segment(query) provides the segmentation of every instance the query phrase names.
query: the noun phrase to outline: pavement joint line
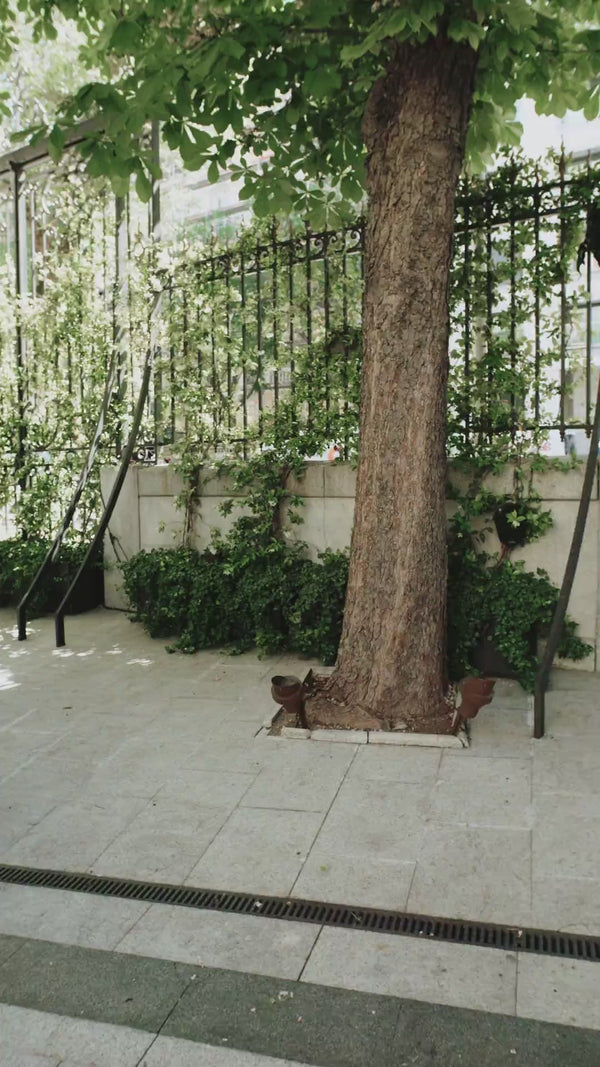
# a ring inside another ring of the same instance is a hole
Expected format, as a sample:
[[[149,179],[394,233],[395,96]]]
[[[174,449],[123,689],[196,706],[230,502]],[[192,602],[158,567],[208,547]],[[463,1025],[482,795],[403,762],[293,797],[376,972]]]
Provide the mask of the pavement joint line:
[[[357,756],[359,746],[357,745],[345,771],[341,778],[334,796],[326,810],[320,823],[317,831],[314,836],[312,843],[290,888],[290,894],[292,894],[297,883],[304,869],[304,867],[308,861],[327,818],[338,796],[342,786],[346,780],[349,772]]]
[[[323,932],[324,927],[321,925],[311,947],[310,948],[298,975],[297,980],[299,983],[303,978],[304,972],[319,941]]]
[[[18,717],[11,722],[0,727],[0,732],[4,732],[15,727],[17,723],[21,722],[28,717],[34,713],[36,709],[31,709],[31,710]]]
[[[457,944],[474,948],[490,948],[600,964],[600,937],[505,924],[374,908],[339,902],[309,900],[291,895],[279,896],[155,882],[66,870],[56,870],[0,864],[0,883],[79,892],[98,896],[148,902],[251,917],[256,916],[371,933],[413,937],[432,943]]]
[[[152,1047],[158,1039],[169,1020],[181,1002],[182,999],[187,992],[189,987],[195,979],[190,975],[187,982],[174,1003],[169,1010],[160,1026],[154,1035],[152,1040],[149,1045],[145,1050],[135,1066],[140,1067]],[[174,969],[177,969],[177,963],[174,963]]]

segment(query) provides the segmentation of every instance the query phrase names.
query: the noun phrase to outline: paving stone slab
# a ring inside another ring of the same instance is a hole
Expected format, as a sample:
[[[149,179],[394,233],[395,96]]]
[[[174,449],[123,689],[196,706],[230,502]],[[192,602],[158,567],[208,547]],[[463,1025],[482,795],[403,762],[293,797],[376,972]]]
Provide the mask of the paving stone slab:
[[[426,781],[435,781],[439,770],[442,754],[436,750],[415,748],[410,750],[399,748],[390,749],[384,746],[369,746],[359,749],[348,771],[348,778],[360,778],[370,780],[389,780],[410,783],[420,784]]]
[[[312,1064],[325,1064],[329,1067],[363,1067],[370,1063],[388,1067],[398,1062],[390,1055],[399,1006],[389,998],[350,996],[345,991],[330,989],[326,991],[315,985],[278,982],[265,978],[225,971],[213,971],[190,986],[163,1028],[164,1035],[192,1037],[219,1046],[223,1045]]]
[[[418,856],[425,829],[431,786],[386,780],[376,781],[346,778],[315,842],[316,851],[321,855],[361,857],[366,864],[372,858],[397,861],[414,861]]]
[[[600,936],[600,880],[570,877],[537,877],[534,869],[532,884],[532,923],[535,927],[596,936]]]
[[[600,880],[600,796],[592,795],[549,794],[535,798],[536,819],[532,837],[532,851],[533,875],[536,879],[551,878],[562,876],[583,879]]]
[[[233,813],[195,867],[186,878],[186,884],[231,890],[279,895],[288,893],[305,861],[322,821],[322,814],[302,811],[283,811],[264,808],[238,808]]]
[[[424,836],[410,893],[407,908],[411,912],[525,926],[531,925],[531,835],[528,830],[489,827],[455,828],[438,828],[431,825]]]
[[[274,752],[268,763],[261,771],[241,801],[241,807],[320,812],[326,812],[335,796],[354,755],[346,746],[329,746],[322,756],[308,745],[300,750],[292,746],[292,750],[287,746]]]
[[[301,1067],[301,1064],[271,1056],[266,1057],[255,1053],[228,1048],[226,1044],[221,1047],[198,1042],[160,1036],[140,1063],[140,1067],[203,1067]]]
[[[148,803],[147,798],[125,797],[106,797],[74,801],[59,805],[39,822],[36,826],[6,851],[3,858],[5,862],[28,866],[47,867],[62,869],[86,869],[125,828]]]
[[[472,826],[509,827],[530,829],[532,824],[531,795],[531,761],[522,759],[498,759],[491,757],[482,757],[464,762],[443,755],[438,777],[433,793],[430,812],[432,822],[439,826]]]
[[[148,909],[149,905],[145,903],[44,888],[0,883],[0,929],[3,933],[73,945],[107,949],[113,948]]]
[[[24,945],[23,937],[1,933],[0,936],[0,966],[14,954],[19,951]]]
[[[567,738],[557,741],[547,737],[537,742],[533,751],[533,784],[534,796],[543,793],[559,793],[587,795],[600,795],[600,746],[581,735],[577,738]]]
[[[323,928],[302,976],[303,981],[363,991],[506,1014],[514,1014],[516,981],[516,955],[498,950],[424,941],[414,938],[329,928]]]
[[[160,1027],[189,982],[192,970],[183,964],[147,959],[137,956],[29,940],[0,967],[0,1002],[32,1008],[41,1011],[113,1023],[156,1032]]]
[[[118,951],[187,962],[202,967],[220,967],[288,978],[298,977],[318,935],[319,926],[266,918],[214,912],[164,905],[153,905],[118,944]]]
[[[591,1031],[562,1026],[553,1026],[535,1021],[442,1006],[405,1001],[401,1003],[395,1042],[396,1064],[414,1067],[491,1067],[595,1067],[600,1061],[600,1035]]]
[[[338,856],[322,851],[315,846],[292,888],[292,896],[313,900],[337,902],[359,906],[380,908],[398,911],[405,911],[416,863],[379,859],[375,854],[367,863],[362,857]]]
[[[124,832],[118,835],[90,867],[91,872],[130,878],[179,884],[183,882],[217,834],[229,816],[231,808],[210,807],[170,797],[161,799],[157,797],[132,821]]]
[[[42,1067],[46,1062],[67,1067],[135,1067],[152,1040],[152,1035],[127,1027],[70,1018],[19,1007],[0,1005],[0,1049],[3,1067],[11,1062],[20,1067],[30,1064]]]
[[[519,957],[516,1008],[518,1016],[592,1029],[600,1030],[599,964],[595,963],[554,957],[545,957],[522,953]]]

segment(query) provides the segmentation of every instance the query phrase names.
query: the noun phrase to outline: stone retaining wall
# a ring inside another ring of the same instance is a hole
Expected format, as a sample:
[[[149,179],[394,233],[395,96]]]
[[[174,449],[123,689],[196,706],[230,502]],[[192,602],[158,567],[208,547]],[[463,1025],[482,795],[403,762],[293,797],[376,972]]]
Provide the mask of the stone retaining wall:
[[[177,546],[182,542],[183,518],[174,501],[183,488],[182,479],[171,466],[162,465],[154,467],[132,466],[129,471],[110,525],[110,536],[106,538],[105,553],[109,568],[105,581],[107,607],[123,609],[127,607],[116,560],[127,558],[142,549]],[[345,549],[350,543],[354,506],[355,472],[348,464],[315,462],[309,464],[302,480],[289,486],[304,499],[303,525],[290,527],[290,536],[305,541],[313,558],[325,548]],[[557,585],[561,583],[582,488],[583,472],[581,468],[565,473],[552,471],[535,475],[533,485],[553,514],[554,526],[541,540],[514,552],[513,558],[525,560],[528,568],[544,567]],[[570,613],[579,622],[581,637],[595,647],[596,653],[574,667],[579,669],[600,670],[600,500],[596,480],[577,574],[571,598]],[[241,511],[237,508],[226,518],[219,513],[219,504],[235,495],[227,479],[207,473],[202,488],[202,494],[194,531],[194,543],[199,549],[208,546],[212,528],[227,530]],[[487,478],[486,486],[498,493],[511,492],[512,472],[507,468],[500,476]],[[102,491],[106,500],[116,474],[114,467],[102,470]],[[497,538],[490,538],[489,550],[497,550]],[[454,472],[450,477],[459,485],[462,475]],[[449,500],[448,509],[450,514],[453,506]]]

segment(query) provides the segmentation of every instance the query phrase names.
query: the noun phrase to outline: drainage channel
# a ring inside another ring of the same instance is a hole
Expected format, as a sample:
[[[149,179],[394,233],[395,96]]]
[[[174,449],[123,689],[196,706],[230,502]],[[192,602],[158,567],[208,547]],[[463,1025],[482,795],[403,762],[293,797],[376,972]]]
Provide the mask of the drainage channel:
[[[83,873],[5,865],[0,865],[0,882],[44,888],[55,889],[222,912],[264,917],[372,932],[414,937],[436,941],[600,962],[600,938],[559,932],[375,909],[328,902],[214,890],[141,881]]]

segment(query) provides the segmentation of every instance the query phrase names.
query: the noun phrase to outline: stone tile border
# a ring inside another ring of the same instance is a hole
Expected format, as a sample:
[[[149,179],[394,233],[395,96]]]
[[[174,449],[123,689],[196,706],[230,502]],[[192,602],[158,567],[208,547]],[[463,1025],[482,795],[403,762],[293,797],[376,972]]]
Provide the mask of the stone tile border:
[[[369,744],[400,746],[415,746],[441,748],[456,748],[460,749],[469,747],[470,741],[468,730],[464,725],[457,735],[443,734],[430,734],[368,730],[350,730],[318,728],[314,730],[283,726],[280,734],[270,734],[271,730],[282,709],[277,706],[274,712],[268,714],[263,722],[263,726],[270,737],[294,740],[307,740],[334,743]],[[319,668],[319,676],[327,676],[332,673],[333,667]],[[306,684],[312,673],[312,668],[303,680]]]

